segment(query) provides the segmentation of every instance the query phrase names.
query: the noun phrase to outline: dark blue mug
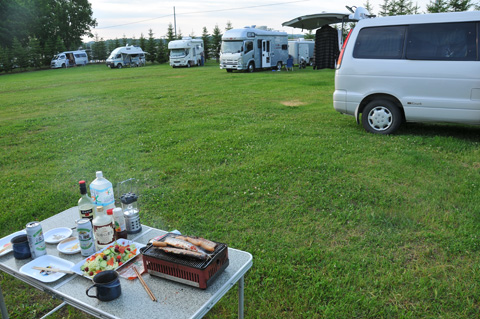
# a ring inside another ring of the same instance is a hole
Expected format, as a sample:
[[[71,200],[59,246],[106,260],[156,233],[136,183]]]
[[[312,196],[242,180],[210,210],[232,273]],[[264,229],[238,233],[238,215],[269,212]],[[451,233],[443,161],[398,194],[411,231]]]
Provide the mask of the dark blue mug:
[[[119,277],[117,272],[113,270],[105,270],[95,275],[93,278],[94,285],[93,285],[86,290],[86,294],[90,297],[99,299],[101,301],[109,301],[113,300],[117,298],[121,295],[121,289]],[[96,295],[89,295],[89,290],[95,287],[96,289]]]
[[[22,234],[15,237],[11,239],[12,248],[14,257],[17,259],[24,259],[29,258],[31,257],[31,253],[29,245],[27,236],[26,234]]]

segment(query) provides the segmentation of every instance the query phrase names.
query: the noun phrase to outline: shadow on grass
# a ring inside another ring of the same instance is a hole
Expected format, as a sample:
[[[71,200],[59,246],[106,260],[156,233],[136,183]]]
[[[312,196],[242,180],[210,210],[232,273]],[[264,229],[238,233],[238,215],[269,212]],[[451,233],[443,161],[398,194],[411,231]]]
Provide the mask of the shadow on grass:
[[[480,126],[472,126],[455,124],[439,123],[407,123],[402,125],[398,132],[395,134],[407,136],[410,135],[414,136],[431,137],[450,137],[463,140],[472,142],[476,142],[480,141]]]

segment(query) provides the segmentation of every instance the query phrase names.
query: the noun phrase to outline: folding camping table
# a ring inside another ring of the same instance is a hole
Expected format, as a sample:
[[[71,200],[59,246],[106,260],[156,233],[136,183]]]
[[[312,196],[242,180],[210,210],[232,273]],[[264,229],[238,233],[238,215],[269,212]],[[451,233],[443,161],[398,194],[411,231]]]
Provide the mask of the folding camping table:
[[[238,318],[244,318],[244,276],[252,265],[252,257],[250,253],[228,247],[229,265],[215,280],[208,288],[204,290],[147,274],[142,276],[158,301],[153,303],[138,279],[134,280],[121,279],[122,294],[119,298],[108,302],[102,302],[94,298],[87,297],[85,290],[93,284],[90,279],[74,274],[68,274],[52,283],[45,283],[19,272],[20,268],[32,259],[16,260],[12,252],[0,257],[0,270],[11,275],[40,290],[46,292],[63,301],[61,305],[51,311],[48,315],[67,304],[99,318],[178,318],[201,318],[238,282]],[[59,227],[75,227],[75,221],[78,217],[77,207],[73,207],[40,222],[44,232]],[[147,244],[150,239],[165,234],[165,231],[142,225],[142,231],[137,234],[127,236],[129,240],[142,244]],[[57,245],[47,244],[47,255],[56,256],[77,264],[84,259],[81,254],[67,255],[60,253],[57,249]],[[0,291],[0,307],[4,319],[8,318],[7,309]]]

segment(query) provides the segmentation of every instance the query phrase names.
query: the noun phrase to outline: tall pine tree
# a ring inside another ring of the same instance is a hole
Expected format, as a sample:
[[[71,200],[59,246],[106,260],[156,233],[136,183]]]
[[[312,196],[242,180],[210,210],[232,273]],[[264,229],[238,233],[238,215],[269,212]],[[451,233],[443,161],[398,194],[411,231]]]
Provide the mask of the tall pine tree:
[[[206,27],[203,27],[202,39],[204,43],[204,53],[205,63],[210,57],[209,53],[210,47],[210,36]]]

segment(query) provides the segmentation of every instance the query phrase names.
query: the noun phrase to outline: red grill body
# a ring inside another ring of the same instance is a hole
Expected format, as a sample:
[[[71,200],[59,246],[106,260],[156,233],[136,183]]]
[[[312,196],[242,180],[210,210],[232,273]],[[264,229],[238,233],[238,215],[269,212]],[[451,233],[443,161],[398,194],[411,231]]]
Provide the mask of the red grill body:
[[[228,249],[227,244],[217,243],[217,246],[212,254],[212,258],[205,261],[195,259],[166,253],[159,249],[157,249],[150,244],[142,249],[143,260],[145,268],[150,274],[203,289],[206,289],[229,264],[228,253]],[[158,241],[164,241],[167,236],[177,236],[170,233]]]

